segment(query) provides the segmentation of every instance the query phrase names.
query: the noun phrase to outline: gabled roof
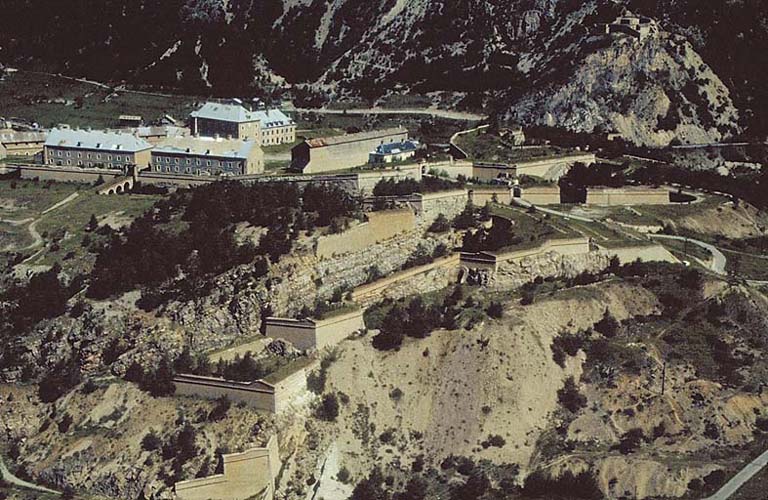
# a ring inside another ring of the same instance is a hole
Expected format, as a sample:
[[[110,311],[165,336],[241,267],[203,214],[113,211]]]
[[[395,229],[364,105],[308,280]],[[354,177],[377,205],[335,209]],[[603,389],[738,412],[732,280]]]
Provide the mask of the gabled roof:
[[[260,110],[252,112],[258,119],[261,123],[261,128],[272,128],[293,125],[295,122],[288,116],[278,109],[268,109],[266,110]]]
[[[47,136],[46,132],[3,130],[0,133],[0,143],[5,144],[39,142],[44,142]]]
[[[250,141],[196,137],[170,137],[164,140],[153,150],[153,154],[158,153],[174,154],[196,156],[208,156],[220,158],[245,159],[249,158],[254,149],[259,147],[254,141]]]
[[[108,131],[64,129],[54,128],[49,133],[44,146],[51,147],[68,147],[94,150],[136,152],[147,150],[153,147],[150,143],[130,133],[125,133]]]
[[[269,128],[294,124],[293,120],[278,109],[274,109],[250,111],[240,104],[219,103],[213,102],[207,102],[199,109],[191,113],[192,118],[199,118],[231,122],[240,123],[245,123],[258,121],[263,128]]]
[[[378,146],[375,151],[376,154],[390,155],[391,154],[398,154],[406,152],[416,151],[418,148],[418,142],[409,140],[400,142],[384,144]]]

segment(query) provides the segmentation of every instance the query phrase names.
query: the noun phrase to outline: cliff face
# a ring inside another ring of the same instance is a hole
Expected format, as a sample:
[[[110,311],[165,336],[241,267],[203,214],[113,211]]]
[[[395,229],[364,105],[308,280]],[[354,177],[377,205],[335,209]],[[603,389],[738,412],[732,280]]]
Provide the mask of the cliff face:
[[[592,0],[585,2],[545,0],[381,0],[377,2],[354,0],[175,0],[161,3],[116,1],[105,4],[97,17],[88,6],[55,6],[41,10],[28,2],[13,0],[0,24],[0,60],[105,80],[122,80],[226,95],[247,94],[275,82],[305,83],[330,97],[355,95],[374,100],[390,92],[448,92],[453,101],[475,106],[486,102],[526,123],[555,123],[577,130],[614,129],[635,142],[652,145],[665,144],[674,138],[684,141],[711,141],[737,131],[737,115],[730,98],[734,93],[744,123],[755,126],[765,94],[741,53],[768,48],[768,34],[748,14],[763,15],[764,6],[732,4],[733,15],[750,32],[748,48],[737,39],[735,25],[731,41],[722,35],[715,16],[689,15],[696,6],[681,7],[670,0],[651,2]],[[604,37],[604,26],[628,7],[638,13],[653,15],[660,23],[661,35],[637,44],[629,37]],[[31,39],[27,18],[45,25],[58,24],[61,28]],[[115,20],[108,30],[103,25],[103,18]],[[709,36],[717,39],[720,46],[712,48]]]

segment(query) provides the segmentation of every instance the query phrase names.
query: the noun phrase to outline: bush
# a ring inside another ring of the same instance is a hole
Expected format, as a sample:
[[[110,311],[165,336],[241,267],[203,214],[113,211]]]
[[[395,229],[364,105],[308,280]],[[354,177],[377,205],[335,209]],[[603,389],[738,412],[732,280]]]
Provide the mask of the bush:
[[[59,432],[64,433],[66,433],[70,427],[73,422],[73,420],[70,414],[69,413],[65,413],[61,420],[58,424],[58,428]]]
[[[162,442],[160,438],[154,431],[151,431],[145,435],[141,442],[142,449],[146,451],[154,451],[160,449],[162,445]]]
[[[231,402],[228,397],[225,395],[217,399],[214,407],[209,413],[207,418],[209,422],[213,422],[221,420],[225,418],[231,406]]]
[[[502,305],[500,302],[492,301],[486,310],[487,315],[492,318],[499,319],[503,317],[504,310]]]
[[[451,223],[444,214],[440,213],[434,221],[429,227],[428,231],[432,233],[444,233],[450,231],[451,227]]]
[[[336,479],[340,482],[344,484],[349,484],[350,479],[351,475],[349,471],[346,467],[342,466],[339,470],[337,474]]]
[[[326,421],[334,421],[337,419],[339,412],[339,405],[337,396],[332,393],[324,395],[321,402],[317,407],[315,411],[316,418]]]
[[[575,382],[573,377],[569,377],[565,382],[563,387],[558,392],[558,400],[562,406],[572,413],[576,413],[582,408],[586,407],[587,401],[586,397],[582,394],[580,392]]]
[[[502,448],[506,443],[505,439],[499,435],[489,435],[487,439],[481,443],[482,447],[486,449],[490,447],[495,447]]]
[[[597,322],[594,326],[594,330],[600,333],[609,338],[614,337],[617,333],[620,325],[618,321],[612,316],[607,308],[605,309],[602,319]]]
[[[642,429],[634,428],[625,433],[621,438],[618,448],[622,454],[630,454],[637,450],[646,439]]]

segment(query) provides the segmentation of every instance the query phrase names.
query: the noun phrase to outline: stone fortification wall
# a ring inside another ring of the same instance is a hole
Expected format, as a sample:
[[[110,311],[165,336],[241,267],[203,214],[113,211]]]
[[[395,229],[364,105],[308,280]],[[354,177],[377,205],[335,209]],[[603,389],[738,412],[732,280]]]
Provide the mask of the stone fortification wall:
[[[271,412],[275,412],[275,387],[263,381],[245,382],[230,381],[213,377],[208,377],[180,374],[173,379],[177,395],[195,397],[206,399],[216,399],[225,396],[234,402],[241,402],[255,409]]]
[[[101,175],[103,180],[108,181],[124,176],[122,170],[69,168],[65,167],[53,167],[33,165],[19,165],[18,170],[22,179],[31,179],[48,180],[60,182],[69,182],[92,183],[96,182]]]
[[[521,189],[521,199],[535,205],[549,205],[560,204],[561,198],[560,188],[557,184],[550,186],[539,186],[525,187]]]
[[[612,248],[607,248],[601,247],[600,251],[609,257],[618,256],[621,265],[631,263],[639,259],[644,262],[660,262],[679,263],[679,261],[671,252],[661,245],[657,244],[649,244],[642,246],[632,246]]]
[[[243,452],[223,455],[224,473],[216,475],[175,483],[176,498],[180,500],[198,500],[221,499],[243,500],[253,498],[260,500],[272,500],[274,496],[275,480],[278,475],[281,465],[276,437],[272,436],[265,446],[260,448],[253,448]]]
[[[459,254],[453,254],[447,257],[440,258],[429,264],[408,269],[391,275],[387,277],[356,288],[352,293],[352,300],[363,305],[368,305],[386,297],[397,298],[418,293],[424,293],[444,288],[457,279],[458,275],[458,267],[460,260]]]
[[[433,193],[419,194],[414,197],[412,204],[419,215],[419,220],[420,224],[430,224],[436,219],[439,214],[443,214],[450,220],[463,211],[469,200],[469,192],[466,190],[455,190]]]
[[[612,206],[633,205],[663,205],[670,204],[670,192],[666,189],[649,187],[645,188],[628,187],[624,188],[588,188],[586,203],[590,205]]]
[[[505,261],[500,263],[494,276],[489,281],[489,288],[501,290],[517,288],[533,280],[537,277],[552,277],[563,278],[574,277],[583,272],[598,272],[606,268],[610,262],[610,258],[600,252],[592,251],[587,253],[564,255],[553,252],[532,255],[519,259]]]
[[[379,181],[387,179],[392,179],[396,181],[408,179],[413,179],[419,182],[422,178],[422,169],[421,165],[413,164],[415,165],[405,165],[397,167],[393,169],[384,169],[361,172],[357,173],[357,192],[363,195],[368,195],[372,194],[374,188]]]
[[[514,164],[518,176],[525,175],[538,177],[550,180],[556,180],[563,176],[575,163],[582,163],[589,165],[596,163],[596,156],[592,153],[583,153],[551,158],[518,162]]]
[[[493,202],[495,195],[496,202],[507,205],[511,204],[512,198],[512,192],[511,188],[499,187],[483,187],[470,190],[469,197],[474,205],[478,207],[482,207],[489,202]]]
[[[307,375],[319,366],[319,361],[316,361],[296,371],[275,383],[275,412],[279,414],[291,409],[296,402],[307,393]]]
[[[303,350],[323,349],[337,344],[355,332],[365,328],[362,309],[320,320],[306,319],[301,320],[271,317],[266,319],[266,334],[269,338],[286,340],[291,343],[297,348]]]
[[[462,175],[469,180],[473,175],[473,166],[472,162],[460,160],[458,161],[448,161],[427,163],[424,167],[428,173],[433,172],[439,176],[446,175],[450,178],[455,179]]]
[[[394,210],[368,213],[368,221],[339,234],[317,237],[315,249],[315,255],[321,259],[343,254],[362,251],[371,246],[391,238],[401,233],[414,229],[416,222],[415,214],[409,209]]]

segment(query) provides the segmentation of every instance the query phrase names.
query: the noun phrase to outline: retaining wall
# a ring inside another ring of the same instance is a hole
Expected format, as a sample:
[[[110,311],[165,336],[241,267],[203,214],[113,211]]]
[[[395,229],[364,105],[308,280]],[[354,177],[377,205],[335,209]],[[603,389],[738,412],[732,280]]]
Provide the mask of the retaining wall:
[[[216,399],[225,396],[234,402],[242,402],[255,409],[276,413],[276,395],[275,386],[261,380],[253,382],[242,382],[226,380],[220,378],[182,374],[175,376],[173,381],[176,388],[176,395],[196,397],[207,399]]]
[[[557,184],[552,186],[536,186],[524,188],[521,188],[520,199],[528,202],[534,205],[551,205],[560,204],[561,198],[560,188]]]
[[[661,245],[657,244],[649,244],[642,246],[633,246],[610,248],[600,247],[600,251],[610,257],[617,256],[622,265],[634,262],[638,260],[645,262],[661,262],[678,263],[680,262],[671,252]]]
[[[596,156],[592,153],[586,153],[584,154],[574,154],[565,156],[518,162],[514,164],[517,176],[526,175],[533,176],[551,180],[556,180],[563,176],[574,164],[579,162],[588,165],[596,163]]]
[[[588,188],[587,193],[586,204],[591,205],[611,206],[636,205],[665,205],[671,203],[669,190],[662,188],[638,188],[634,187],[618,188],[601,188]]]
[[[266,319],[266,337],[285,340],[302,350],[318,350],[337,344],[355,332],[365,328],[362,309],[320,320],[310,319],[292,319],[271,317]]]
[[[489,187],[487,188],[477,188],[470,190],[469,197],[474,205],[478,207],[482,207],[487,203],[493,201],[494,195],[498,203],[507,205],[511,204],[512,198],[512,192],[511,188],[500,187],[496,188]]]
[[[341,233],[317,238],[315,249],[315,255],[319,258],[325,258],[352,252],[360,251],[370,246],[393,237],[403,232],[412,230],[416,224],[416,217],[411,209],[401,209],[389,211],[373,212],[368,214],[368,221]]]
[[[58,167],[53,167],[37,165],[16,165],[22,179],[31,179],[38,178],[41,180],[48,180],[60,182],[96,183],[100,176],[103,180],[108,181],[123,177],[124,173],[120,170],[100,169],[89,169]]]
[[[460,258],[460,254],[453,254],[449,256],[437,259],[432,263],[400,271],[380,280],[355,288],[352,294],[352,300],[363,305],[371,304],[384,297],[389,289],[395,288],[399,285],[407,283],[407,287],[410,292],[405,295],[413,294],[416,290],[423,291],[413,285],[412,280],[417,277],[429,274],[436,274],[435,279],[434,289],[443,288],[452,282],[456,280]]]

